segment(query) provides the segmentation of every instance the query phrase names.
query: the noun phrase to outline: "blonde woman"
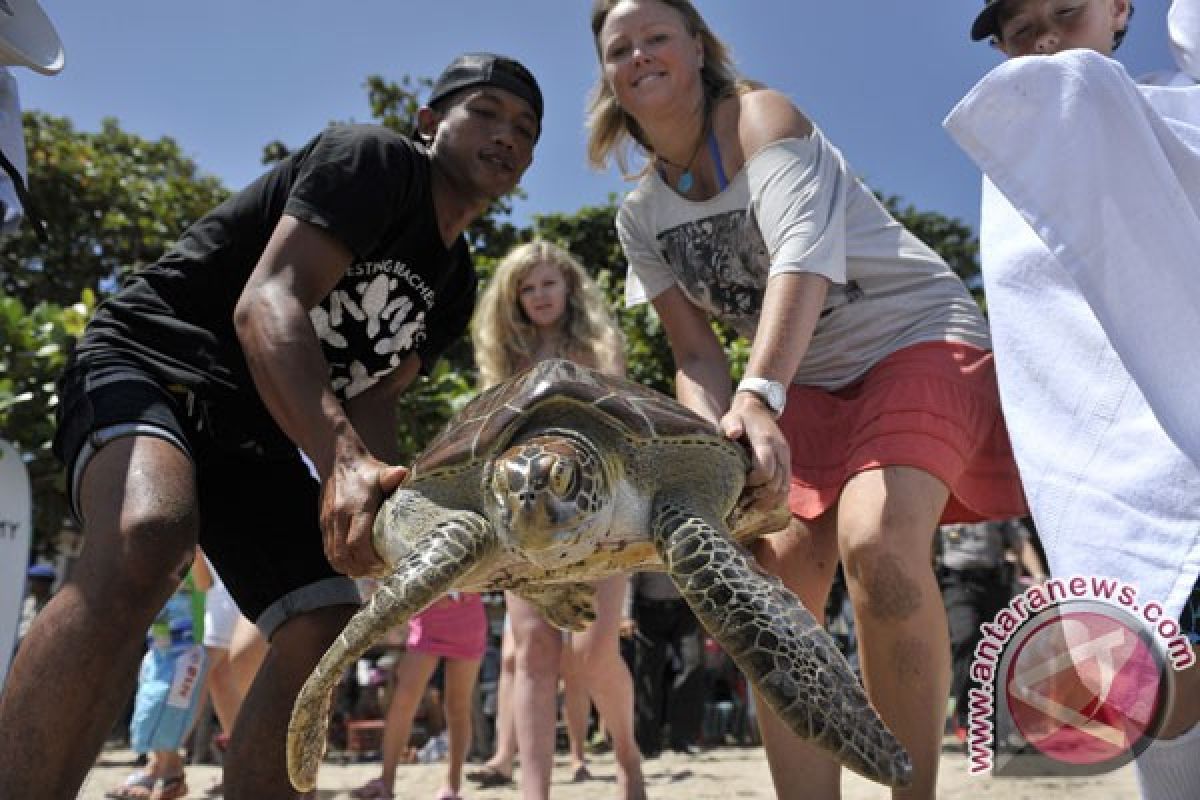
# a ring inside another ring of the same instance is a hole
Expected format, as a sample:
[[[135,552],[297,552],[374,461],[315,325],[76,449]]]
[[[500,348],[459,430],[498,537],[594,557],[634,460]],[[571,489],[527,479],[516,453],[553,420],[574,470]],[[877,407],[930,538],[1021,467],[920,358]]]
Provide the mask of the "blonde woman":
[[[499,265],[478,306],[472,326],[472,335],[483,386],[492,386],[545,359],[563,357],[616,376],[624,373],[623,340],[601,292],[577,261],[565,249],[543,240],[517,246]],[[565,637],[542,618],[536,607],[509,591],[506,598],[515,652],[515,665],[510,702],[516,729],[516,745],[522,755],[521,795],[526,800],[543,800],[548,797],[555,740],[557,678]],[[585,632],[567,637],[566,669],[591,696],[614,744],[619,797],[631,800],[645,796],[639,754],[634,736],[632,679],[619,653],[619,634],[627,577],[615,576],[596,583],[596,619]],[[503,766],[494,760],[488,765],[493,773],[503,775]],[[501,720],[499,736],[506,736]]]
[[[630,302],[653,302],[674,354],[678,400],[752,448],[754,467],[747,481],[770,499],[787,497],[797,525],[762,542],[757,556],[812,608],[822,609],[839,555],[844,565],[858,628],[863,671],[870,697],[914,759],[914,786],[894,797],[933,799],[950,670],[946,618],[928,554],[937,524],[1019,516],[1026,510],[1002,419],[986,322],[962,283],[936,254],[892,218],[819,129],[782,94],[738,78],[728,51],[689,0],[594,0],[590,24],[601,73],[592,97],[587,154],[600,167],[632,150],[647,164],[636,188],[623,199],[616,225],[630,269],[626,286]],[[794,739],[773,715],[761,715],[775,787],[781,798],[838,796],[835,762]],[[753,343],[743,379],[734,389],[726,355],[709,324],[717,317]]]

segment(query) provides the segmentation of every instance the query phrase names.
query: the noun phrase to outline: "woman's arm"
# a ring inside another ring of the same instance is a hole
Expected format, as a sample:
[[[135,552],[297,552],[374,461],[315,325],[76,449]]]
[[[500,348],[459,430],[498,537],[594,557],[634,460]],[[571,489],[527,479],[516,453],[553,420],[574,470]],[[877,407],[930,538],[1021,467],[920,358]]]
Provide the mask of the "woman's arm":
[[[707,314],[691,303],[676,285],[655,296],[653,304],[663,325],[672,351],[676,369],[676,396],[681,403],[716,425],[728,409],[731,395],[731,383],[728,360],[718,339],[710,326]]]

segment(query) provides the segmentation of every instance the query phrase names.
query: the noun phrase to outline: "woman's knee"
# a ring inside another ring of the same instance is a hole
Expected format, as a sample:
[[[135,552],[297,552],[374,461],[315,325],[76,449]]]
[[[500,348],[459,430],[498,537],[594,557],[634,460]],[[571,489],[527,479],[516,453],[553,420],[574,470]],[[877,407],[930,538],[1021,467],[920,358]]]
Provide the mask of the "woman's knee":
[[[926,584],[933,581],[932,554],[927,547],[915,552],[911,545],[904,545],[904,537],[896,535],[881,526],[844,531],[841,548],[843,566],[856,611],[879,619],[900,620],[908,618],[917,613],[925,599]]]

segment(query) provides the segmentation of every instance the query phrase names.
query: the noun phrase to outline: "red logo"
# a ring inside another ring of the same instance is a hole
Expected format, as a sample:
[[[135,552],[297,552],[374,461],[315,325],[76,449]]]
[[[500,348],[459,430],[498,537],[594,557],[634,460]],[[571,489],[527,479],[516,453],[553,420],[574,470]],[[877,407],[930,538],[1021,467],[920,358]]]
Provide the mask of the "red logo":
[[[1111,608],[1099,609],[1093,604],[1086,610],[1059,609],[1057,613],[1044,616],[1014,647],[1005,677],[1004,692],[1013,724],[1024,739],[1051,760],[1091,772],[1106,771],[1129,761],[1143,748],[1161,720],[1169,683],[1162,659],[1151,640],[1133,621]]]

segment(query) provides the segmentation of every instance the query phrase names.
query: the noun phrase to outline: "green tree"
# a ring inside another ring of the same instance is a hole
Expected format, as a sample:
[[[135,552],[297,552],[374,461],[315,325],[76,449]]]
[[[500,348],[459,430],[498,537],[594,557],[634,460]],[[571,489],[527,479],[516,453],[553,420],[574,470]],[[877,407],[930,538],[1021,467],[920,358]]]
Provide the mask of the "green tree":
[[[62,470],[50,450],[57,399],[55,378],[61,372],[74,339],[80,334],[94,307],[95,294],[86,289],[81,301],[66,307],[44,301],[28,309],[17,299],[0,290],[0,436],[14,443],[25,458],[31,481],[33,496],[35,549],[45,549],[48,535],[57,531],[67,512]]]
[[[68,119],[37,112],[26,112],[23,119],[28,155],[31,195],[45,215],[50,240],[43,245],[27,224],[18,235],[6,241],[0,256],[0,289],[29,308],[44,301],[65,305],[75,303],[86,288],[104,294],[123,273],[155,261],[186,227],[229,194],[215,177],[203,175],[172,138],[150,141],[121,130],[115,119],[104,119],[100,133],[77,132]]]

